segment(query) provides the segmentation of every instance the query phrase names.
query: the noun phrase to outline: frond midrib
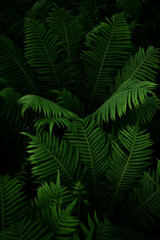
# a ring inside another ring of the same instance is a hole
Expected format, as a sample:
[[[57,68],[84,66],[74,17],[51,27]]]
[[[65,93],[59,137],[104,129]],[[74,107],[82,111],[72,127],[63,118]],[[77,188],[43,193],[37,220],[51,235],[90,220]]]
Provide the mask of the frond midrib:
[[[51,60],[49,53],[43,40],[36,27],[35,28],[35,24],[32,25],[34,26],[36,32],[37,32],[38,37],[39,35],[39,39],[40,39],[43,46],[47,54],[48,58],[50,62],[50,64],[53,70],[56,77],[56,80],[60,89],[62,88],[61,85],[60,81],[59,80],[58,76],[56,72],[56,70]]]
[[[60,161],[47,149],[45,145],[40,142],[39,141],[39,145],[43,147],[41,148],[43,148],[47,151],[45,152],[49,152],[47,153],[53,157],[53,159],[55,159],[64,171],[68,177],[71,181],[71,182],[75,182],[74,181],[67,170],[66,171],[66,167],[65,169],[64,167]]]
[[[116,201],[116,200],[119,190],[122,180],[123,182],[123,178],[125,174],[125,173],[127,170],[128,165],[130,160],[132,156],[133,151],[135,146],[135,143],[137,136],[138,133],[137,130],[134,138],[134,142],[133,140],[131,150],[126,163],[123,171],[117,184],[117,185],[113,199],[113,205]]]
[[[117,22],[114,27],[112,31],[112,33],[109,40],[104,54],[102,62],[100,66],[100,67],[97,78],[96,80],[93,88],[92,91],[90,98],[89,105],[88,104],[89,108],[92,103],[92,100],[95,92],[96,90],[96,86],[97,88],[98,83],[102,70],[106,56],[108,52],[108,48],[109,48],[112,37],[116,27],[118,23],[119,22]]]
[[[6,46],[3,46],[3,47],[15,62],[20,68],[28,80],[34,90],[37,95],[39,94],[37,90],[33,84],[32,81],[26,72],[16,59],[12,54],[10,51],[9,52],[7,48],[4,47]]]

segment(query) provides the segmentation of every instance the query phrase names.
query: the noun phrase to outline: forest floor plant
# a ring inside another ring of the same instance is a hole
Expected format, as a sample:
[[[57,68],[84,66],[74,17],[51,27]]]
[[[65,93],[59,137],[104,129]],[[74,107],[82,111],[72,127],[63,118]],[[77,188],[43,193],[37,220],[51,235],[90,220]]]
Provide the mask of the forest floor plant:
[[[31,16],[25,19],[24,31],[25,35],[24,50],[17,47],[13,41],[4,35],[0,35],[0,69],[1,83],[0,100],[3,104],[1,111],[2,122],[10,123],[16,133],[18,132],[21,140],[28,150],[24,155],[21,164],[21,170],[16,174],[0,174],[0,239],[11,240],[73,240],[103,240],[107,239],[118,240],[132,239],[137,240],[158,239],[160,220],[160,160],[154,158],[154,143],[148,130],[148,126],[159,109],[159,100],[155,93],[157,85],[156,78],[160,62],[159,49],[149,46],[145,51],[141,46],[135,54],[131,38],[131,27],[127,22],[123,13],[117,13],[93,28],[88,33],[84,25],[82,13],[76,16],[71,15],[67,10],[55,4],[45,21]],[[36,196],[30,199],[29,194],[24,192],[27,175],[25,166],[31,166],[31,182],[37,183]]]

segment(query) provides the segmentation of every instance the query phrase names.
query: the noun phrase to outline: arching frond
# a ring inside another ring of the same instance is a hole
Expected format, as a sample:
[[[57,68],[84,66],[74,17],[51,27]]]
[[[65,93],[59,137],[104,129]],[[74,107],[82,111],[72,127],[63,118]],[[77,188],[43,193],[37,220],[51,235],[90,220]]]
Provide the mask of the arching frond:
[[[19,129],[20,130],[25,129],[26,126],[27,128],[27,119],[25,119],[22,121],[21,111],[21,107],[18,103],[18,101],[22,96],[22,95],[14,91],[14,89],[9,87],[6,87],[0,91],[0,99],[2,100],[1,103],[2,104],[1,115],[2,116],[8,121],[9,121],[13,129],[13,126]]]
[[[155,82],[158,71],[156,70],[160,69],[160,65],[159,67],[160,61],[160,53],[158,48],[153,48],[151,45],[145,52],[143,48],[139,48],[139,51],[135,54],[134,58],[133,56],[131,56],[129,61],[128,62],[122,69],[123,70],[119,70],[117,75],[115,78],[115,89],[116,89],[124,82],[128,80],[132,81],[134,79],[142,81],[150,81]]]
[[[143,173],[143,171],[147,169],[151,164],[150,160],[152,159],[151,154],[153,152],[149,147],[154,143],[150,140],[150,136],[145,130],[141,131],[137,124],[136,126],[127,126],[126,128],[119,132],[118,141],[114,141],[112,144],[112,157],[111,161],[110,168],[107,173],[106,176],[109,182],[109,194],[112,200],[112,206],[121,201],[125,199],[127,194],[139,180]]]
[[[95,2],[96,1],[90,0],[86,0],[88,1],[80,1],[78,5],[78,9],[79,15],[78,13],[77,19],[80,23],[82,27],[82,31],[87,34],[94,26],[93,15],[94,10],[98,7]]]
[[[60,117],[65,117],[69,119],[73,119],[78,117],[77,115],[64,108],[53,102],[47,99],[34,95],[27,95],[19,99],[19,103],[23,105],[22,108],[22,116],[24,116],[25,111],[29,108],[30,108],[34,111],[39,113],[40,114],[42,113],[45,117],[49,118]]]
[[[13,220],[13,218],[17,218],[15,219],[19,220],[24,217],[29,213],[29,203],[27,199],[22,190],[22,184],[16,179],[9,179],[11,178],[7,175],[3,176],[4,175],[0,175],[0,228],[1,230],[5,230]]]
[[[125,210],[123,207],[123,212],[121,212],[121,217],[123,223],[127,226],[145,230],[150,231],[151,231],[155,230],[159,228],[159,224],[158,220],[160,219],[160,200],[159,202],[160,196],[160,160],[158,160],[157,169],[152,171],[146,172],[144,172],[144,175],[138,187],[133,189],[133,191],[130,195],[125,206]],[[125,216],[125,214],[127,210],[127,214]]]
[[[72,90],[76,91],[78,81],[80,81],[82,73],[81,68],[79,63],[80,61],[80,56],[79,52],[80,48],[80,42],[82,35],[81,27],[80,23],[76,21],[75,17],[70,14],[69,13],[66,9],[61,8],[55,4],[54,5],[54,9],[53,7],[52,11],[47,19],[47,21],[52,30],[53,33],[59,36],[59,41],[62,42],[63,55],[63,59],[69,60],[68,61],[70,70],[68,78],[64,83],[63,81],[63,86],[70,90]]]
[[[106,156],[108,152],[105,135],[103,131],[99,128],[97,127],[95,121],[89,122],[87,118],[83,121],[75,121],[75,124],[77,128],[77,132],[75,133],[66,133],[65,132],[64,137],[71,145],[75,146],[78,150],[80,155],[80,159],[83,163],[86,168],[87,166],[87,181],[90,187],[94,193],[98,196],[98,185],[100,180],[104,175],[109,164],[109,163]]]
[[[62,43],[58,41],[60,40],[58,36],[52,33],[51,29],[48,29],[44,24],[37,20],[36,19],[28,18],[25,23],[25,46],[26,44],[25,51],[25,57],[27,58],[28,62],[32,67],[36,67],[36,69],[39,75],[39,78],[42,84],[45,89],[62,89],[62,84],[66,78],[67,75],[69,71],[69,68],[67,64],[67,61],[65,60],[58,61],[57,59],[59,58],[62,51]]]
[[[49,13],[48,12],[52,6],[52,1],[48,0],[40,0],[36,1],[32,7],[31,6],[31,10],[30,8],[25,15],[28,19],[30,17],[33,18],[42,18],[42,17],[45,13]]]
[[[0,53],[1,51],[0,58],[0,66],[1,64],[0,71],[0,75],[6,78],[8,85],[15,88],[15,90],[23,94],[29,94],[27,93],[34,94],[39,94],[39,87],[36,80],[37,79],[35,73],[29,68],[28,67],[23,56],[21,49],[16,46],[15,45],[13,41],[1,34],[0,39]]]
[[[156,98],[158,97],[153,96],[152,97],[148,97],[146,98],[144,104],[140,103],[138,108],[134,108],[133,110],[128,109],[126,113],[122,118],[118,117],[116,117],[116,122],[112,123],[114,122],[110,123],[116,127],[116,132],[119,129],[125,128],[128,125],[135,125],[138,120],[140,125],[141,126],[145,126],[143,127],[147,128],[152,125],[153,125],[154,117],[156,117],[157,112],[158,113],[160,105],[159,99]]]
[[[102,240],[111,239],[116,240],[120,239],[118,240],[122,240],[125,239],[121,236],[120,235],[120,227],[117,227],[112,224],[109,220],[105,218],[104,221],[105,222],[101,222],[98,218],[96,212],[94,214],[94,219],[96,224],[95,237],[98,240]]]
[[[71,191],[69,191],[67,187],[63,187],[61,184],[60,179],[60,174],[58,170],[58,172],[56,182],[57,183],[51,182],[49,183],[51,184],[45,183],[40,187],[37,190],[37,196],[32,203],[33,212],[36,208],[40,211],[47,207],[56,205],[57,206],[65,206],[63,205],[67,203],[72,201],[72,195]]]
[[[47,118],[49,117],[40,117],[37,119],[36,117],[35,121],[34,126],[36,129],[36,131],[43,131],[45,126],[48,125],[49,125],[49,130],[50,134],[52,134],[55,126],[56,125],[60,128],[62,127],[63,128],[67,127],[70,131],[74,132],[78,131],[76,129],[76,125],[75,127],[74,122],[72,122],[66,118],[64,116],[63,118],[61,117]]]
[[[71,215],[73,209],[76,203],[76,200],[75,200],[69,204],[65,209],[63,209],[59,206],[53,205],[55,206],[50,206],[49,208],[42,210],[42,219],[43,221],[52,232],[53,232],[55,239],[62,239],[60,240],[72,239],[73,233],[77,231],[78,229],[79,222],[75,217]]]
[[[106,18],[107,23],[103,23],[94,29],[94,33],[89,37],[87,39],[86,46],[90,49],[83,51],[82,57],[83,63],[84,61],[85,78],[84,82],[86,86],[86,93],[88,102],[88,106],[91,111],[104,102],[108,88],[113,85],[114,78],[117,71],[117,67],[120,67],[124,65],[128,59],[129,54],[129,50],[131,46],[130,39],[130,33],[128,25],[125,19],[122,14],[115,14],[110,20]]]
[[[23,218],[22,220],[18,222],[15,221],[7,228],[8,229],[1,232],[0,233],[0,240],[16,240],[20,239],[31,240],[40,240],[38,239],[45,240],[51,240],[53,235],[52,233],[47,233],[45,228],[41,226],[43,225],[38,221],[35,221],[35,222],[30,219]]]
[[[48,133],[44,131],[41,133],[37,133],[35,137],[27,133],[21,133],[29,137],[31,140],[28,147],[30,150],[27,152],[31,154],[29,158],[30,163],[36,165],[32,167],[32,171],[33,175],[37,178],[38,182],[42,183],[43,182],[54,181],[56,178],[57,171],[58,169],[61,175],[61,180],[63,185],[72,184],[76,181],[75,180],[79,178],[79,174],[81,170],[81,166],[79,162],[79,156],[78,152],[73,146],[69,147],[68,146],[65,140],[60,140],[58,137],[52,136]]]
[[[69,91],[68,91],[64,88],[63,87],[63,91],[53,90],[49,91],[57,94],[58,94],[58,97],[56,99],[57,103],[61,106],[79,115],[79,116],[83,116],[84,112],[84,105],[74,93],[74,95]]]
[[[126,113],[128,107],[132,110],[133,106],[137,108],[139,107],[140,103],[145,104],[145,99],[147,98],[147,94],[152,94],[150,95],[155,96],[153,90],[157,85],[157,84],[147,81],[141,81],[134,79],[136,80],[128,80],[122,83],[120,86],[113,94],[108,100],[106,100],[104,104],[88,117],[92,118],[90,119],[95,119],[97,120],[99,124],[103,122],[108,122],[110,117],[110,119],[115,121],[116,119],[116,112],[120,118]]]

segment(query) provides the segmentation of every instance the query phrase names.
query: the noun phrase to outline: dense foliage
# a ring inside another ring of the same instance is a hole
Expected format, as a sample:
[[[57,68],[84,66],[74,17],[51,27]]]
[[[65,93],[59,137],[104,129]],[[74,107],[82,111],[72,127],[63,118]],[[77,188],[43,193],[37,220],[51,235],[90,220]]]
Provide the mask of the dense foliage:
[[[160,65],[160,52],[158,46],[158,39],[150,39],[146,23],[144,28],[143,37],[138,31],[146,20],[141,22],[150,1],[135,0],[129,1],[124,0],[110,1],[97,0],[73,1],[61,1],[39,0],[31,7],[30,1],[24,1],[28,11],[17,12],[17,26],[6,21],[0,37],[0,78],[1,152],[3,156],[1,160],[0,183],[0,239],[11,240],[82,240],[101,240],[105,239],[122,240],[132,239],[137,240],[159,239],[160,229],[160,184],[159,135],[160,131],[159,116],[159,96],[158,81]],[[144,44],[139,46],[135,36]],[[2,7],[5,13],[5,1]],[[9,27],[9,31],[3,30]]]

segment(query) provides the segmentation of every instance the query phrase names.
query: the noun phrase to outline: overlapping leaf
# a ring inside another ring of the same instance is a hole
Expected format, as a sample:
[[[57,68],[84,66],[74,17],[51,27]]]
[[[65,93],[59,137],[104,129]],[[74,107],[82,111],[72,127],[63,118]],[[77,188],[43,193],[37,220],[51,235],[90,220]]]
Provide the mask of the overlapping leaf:
[[[160,200],[159,202],[160,196],[160,162],[158,159],[157,169],[152,171],[146,172],[145,172],[143,177],[138,187],[133,189],[133,191],[130,195],[127,201],[125,208],[123,208],[123,212],[121,212],[121,217],[124,216],[123,223],[124,223],[128,226],[140,229],[142,228],[145,230],[151,231],[155,230],[159,228],[159,224],[158,220],[160,219]],[[125,215],[125,214],[127,210],[127,214]]]
[[[48,29],[45,25],[45,24],[39,21],[31,18],[27,18],[25,24],[25,46],[26,44],[25,51],[26,51],[25,55],[27,59],[29,64],[33,67],[36,67],[36,69],[39,75],[39,78],[45,89],[57,89],[61,90],[63,81],[65,80],[69,70],[69,68],[67,64],[67,61],[65,60],[58,61],[58,57],[59,58],[62,51],[62,44],[59,40],[58,36],[52,33],[51,29]]]
[[[1,232],[0,233],[0,240],[39,240],[39,239],[44,240],[51,240],[53,235],[52,233],[46,233],[46,229],[40,224],[39,220],[34,222],[30,219],[23,218],[22,220],[18,222],[15,221],[7,228],[8,229]]]
[[[60,173],[63,185],[74,183],[75,180],[76,182],[76,178],[80,178],[78,173],[82,170],[81,169],[79,162],[79,158],[78,151],[71,146],[70,149],[68,146],[66,142],[67,141],[61,140],[53,135],[52,136],[48,133],[44,131],[41,133],[37,133],[35,137],[27,133],[21,133],[29,137],[31,140],[28,147],[30,150],[27,152],[31,154],[28,161],[32,162],[30,163],[36,165],[32,167],[32,171],[33,175],[37,178],[39,182],[50,181],[54,181],[56,177],[57,171],[58,169]]]
[[[87,175],[87,181],[91,187],[97,195],[98,197],[98,191],[97,187],[100,180],[104,175],[108,166],[107,156],[108,150],[106,142],[105,134],[104,133],[101,129],[97,127],[95,122],[90,122],[86,119],[82,121],[75,121],[75,124],[77,128],[77,132],[75,133],[67,133],[63,136],[69,143],[77,148],[79,152],[80,156],[80,160],[83,162],[84,166],[88,168]]]
[[[26,93],[35,94],[39,94],[39,87],[36,80],[36,76],[34,72],[29,68],[28,67],[26,63],[21,49],[16,46],[15,45],[13,41],[1,34],[0,39],[0,53],[1,51],[0,58],[0,75],[6,78],[7,81],[9,85],[10,86],[15,88],[15,90],[23,94],[28,94]]]
[[[117,71],[117,67],[120,67],[124,65],[128,59],[129,51],[131,46],[130,39],[130,33],[128,25],[125,19],[122,14],[115,14],[110,20],[106,18],[107,23],[103,23],[94,29],[93,34],[87,38],[86,46],[90,49],[83,51],[82,59],[84,63],[85,75],[86,92],[87,96],[89,109],[95,109],[99,105],[103,103],[107,92],[107,88],[113,85],[114,78]]]
[[[5,230],[13,220],[13,217],[19,220],[25,216],[29,213],[29,203],[27,199],[22,190],[22,184],[16,179],[10,179],[10,178],[7,174],[6,176],[0,175],[0,226],[1,230]]]
[[[113,94],[109,99],[105,101],[105,103],[89,116],[92,119],[96,119],[100,125],[104,120],[104,122],[108,122],[110,117],[110,119],[115,121],[116,119],[116,115],[117,113],[119,117],[122,117],[126,112],[128,107],[132,110],[133,106],[137,108],[139,107],[140,103],[144,104],[146,99],[147,98],[149,94],[155,97],[155,92],[154,94],[153,89],[158,85],[149,81],[143,81],[135,80],[137,79],[131,80],[129,79],[121,84],[120,86]]]
[[[151,155],[152,151],[149,147],[152,145],[152,141],[150,140],[150,136],[145,130],[141,131],[138,125],[130,127],[129,126],[121,131],[118,136],[119,140],[112,143],[113,150],[112,153],[112,157],[111,161],[110,168],[107,173],[106,176],[110,183],[109,186],[109,193],[112,200],[112,206],[114,206],[117,202],[121,201],[126,198],[126,195],[139,180],[142,177],[143,171],[147,169],[151,164],[150,160],[152,159]]]

